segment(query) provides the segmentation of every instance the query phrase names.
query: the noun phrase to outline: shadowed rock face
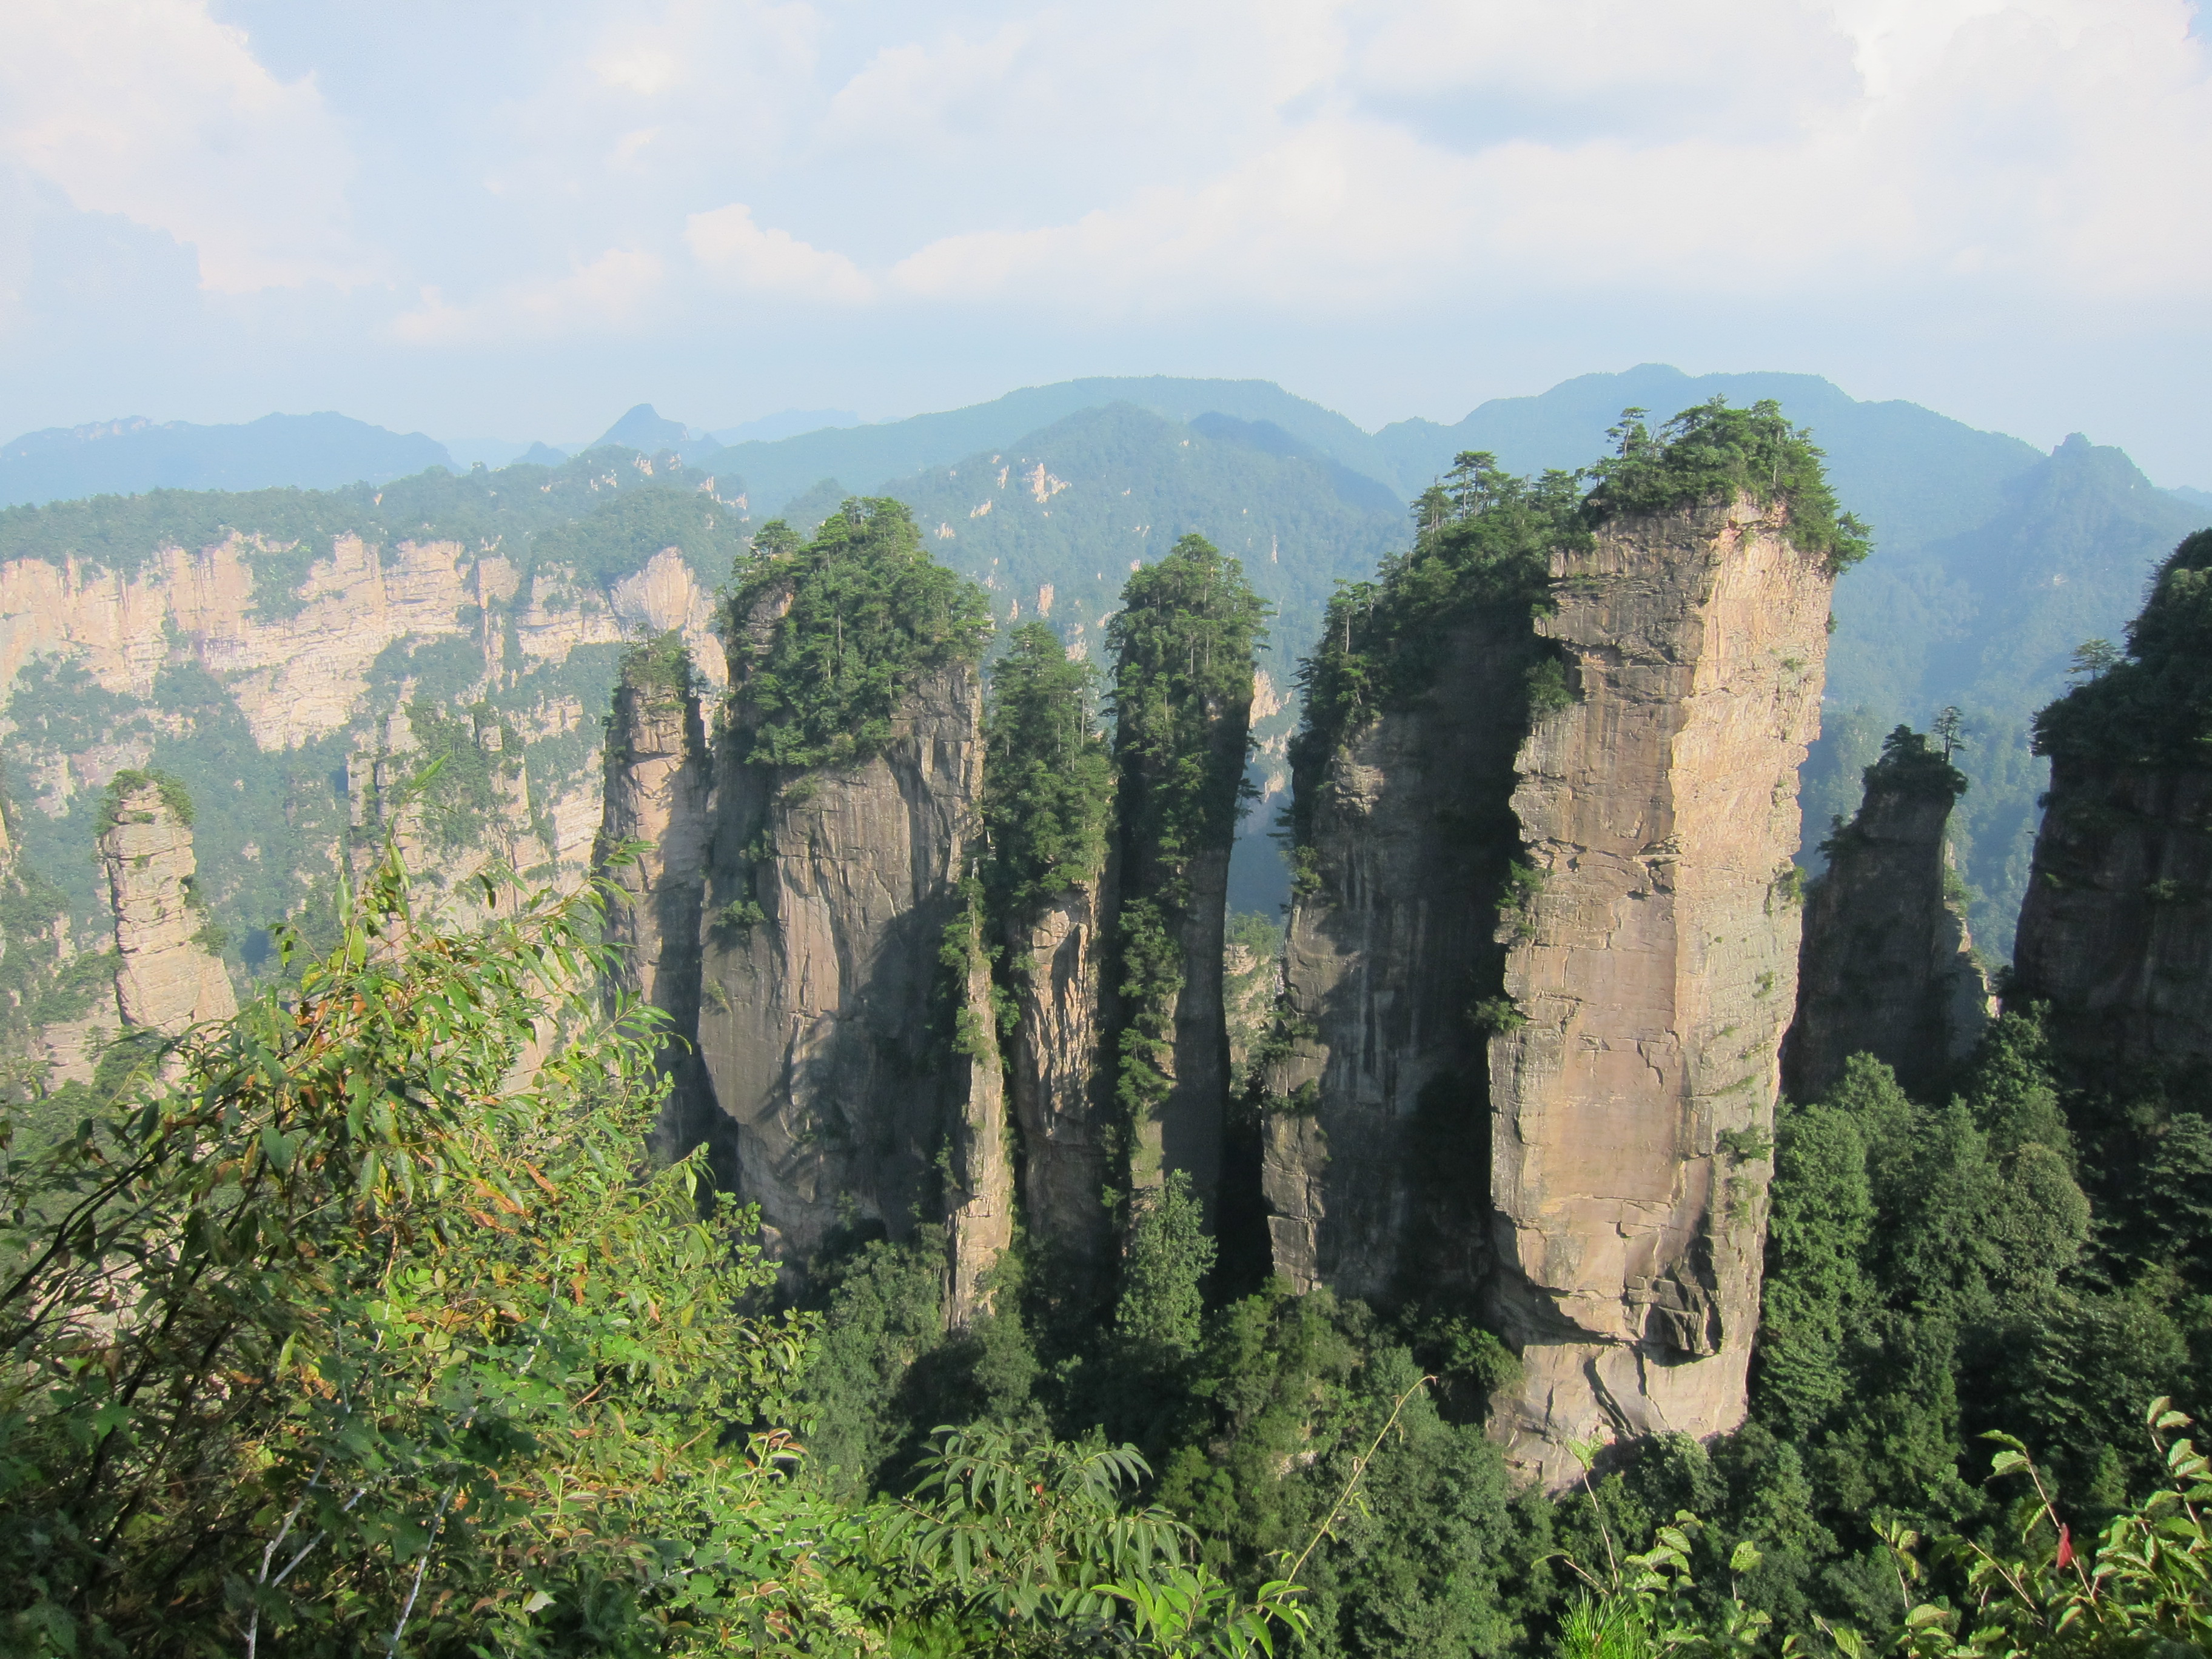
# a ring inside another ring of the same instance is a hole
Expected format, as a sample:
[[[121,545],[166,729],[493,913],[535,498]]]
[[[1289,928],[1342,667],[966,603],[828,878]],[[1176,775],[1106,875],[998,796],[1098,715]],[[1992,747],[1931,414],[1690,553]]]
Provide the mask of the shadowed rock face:
[[[1705,1437],[1740,1423],[1757,1310],[1778,1044],[1794,1002],[1800,918],[1790,856],[1798,842],[1797,772],[1817,724],[1832,575],[1781,538],[1778,518],[1738,501],[1605,526],[1589,549],[1553,556],[1557,612],[1537,625],[1565,649],[1578,701],[1539,722],[1519,751],[1512,805],[1542,884],[1512,923],[1504,983],[1522,1023],[1491,1037],[1492,1316],[1522,1354],[1523,1378],[1495,1402],[1494,1423],[1518,1468],[1553,1486],[1577,1476],[1569,1441],[1673,1430]]]
[[[220,960],[195,940],[206,915],[189,902],[190,889],[197,868],[191,834],[155,784],[149,781],[122,791],[116,800],[116,821],[100,838],[100,853],[110,893],[119,961],[116,976],[118,1011],[125,1024],[175,1036],[201,1021],[229,1018],[237,1012],[234,992]]]
[[[702,948],[699,1043],[709,1095],[696,1121],[723,1182],[743,1202],[760,1204],[770,1246],[788,1260],[805,1257],[842,1220],[878,1221],[896,1237],[939,1209],[938,1155],[949,1121],[963,1110],[964,1069],[944,1066],[939,993],[946,930],[966,906],[959,885],[973,834],[981,763],[979,674],[957,664],[921,676],[902,700],[880,753],[854,767],[800,770],[741,760],[753,716],[739,704],[715,754],[715,825]],[[769,594],[731,644],[732,660],[769,637],[787,601]]]
[[[1022,1146],[1022,1192],[1030,1225],[1041,1236],[1089,1260],[1102,1256],[1107,1242],[1108,1218],[1103,1198],[1109,1176],[1106,1117],[1110,1072],[1101,1047],[1110,1014],[1103,975],[1102,918],[1109,908],[1108,880],[1102,877],[1048,900],[1026,927],[1012,927],[1006,948],[1016,968],[1010,979],[1018,1018],[1012,1045],[1009,1084]]]
[[[1486,1272],[1490,1210],[1486,1052],[1473,1006],[1495,985],[1499,951],[1493,941],[1504,850],[1515,847],[1509,804],[1525,653],[1496,625],[1469,624],[1449,641],[1437,683],[1415,709],[1382,714],[1330,759],[1325,776],[1297,780],[1314,802],[1310,842],[1319,886],[1293,902],[1284,970],[1291,1052],[1269,1069],[1265,1091],[1291,1108],[1265,1114],[1261,1170],[1273,1267],[1302,1291],[1326,1283],[1346,1296],[1380,1298],[1478,1290]]]
[[[1864,801],[1851,823],[1830,842],[1830,868],[1808,895],[1796,1017],[1783,1048],[1784,1091],[1799,1102],[1815,1098],[1840,1079],[1850,1056],[1864,1051],[1889,1065],[1906,1092],[1923,1101],[1937,1098],[1951,1070],[1970,1054],[1991,1017],[1991,996],[1962,917],[1944,896],[1948,859],[1944,830],[1956,796],[1946,780],[1906,775],[1880,764],[1869,769]]]
[[[700,948],[712,815],[712,783],[697,696],[682,681],[654,677],[635,662],[627,665],[615,693],[606,747],[605,802],[598,860],[604,869],[615,849],[637,842],[635,860],[607,870],[616,894],[605,918],[610,941],[620,946],[617,989],[669,1014],[672,1066],[678,1078],[659,1137],[663,1152],[675,1153],[702,1139],[692,1121],[698,1090],[693,1069],[700,992]]]
[[[2212,1056],[2212,773],[2190,769],[2111,764],[2062,754],[2054,757],[2049,802],[2036,844],[2028,894],[2021,913],[2009,1001],[2049,1001],[2052,1036],[2071,1062],[2087,1070],[2195,1067]]]

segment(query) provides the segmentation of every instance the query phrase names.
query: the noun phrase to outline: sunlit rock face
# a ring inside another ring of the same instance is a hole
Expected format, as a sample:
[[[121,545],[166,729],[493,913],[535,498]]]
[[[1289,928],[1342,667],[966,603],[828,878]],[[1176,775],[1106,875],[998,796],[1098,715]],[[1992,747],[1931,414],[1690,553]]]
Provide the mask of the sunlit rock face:
[[[635,998],[667,1016],[666,1060],[677,1079],[658,1138],[664,1152],[678,1152],[696,1140],[689,1121],[694,1097],[702,914],[712,827],[712,779],[699,700],[690,678],[689,657],[653,665],[635,653],[623,666],[607,724],[603,817],[596,860],[611,888],[605,923],[609,942],[616,946],[613,992]]]
[[[156,783],[145,782],[121,789],[113,802],[115,820],[100,837],[100,853],[112,907],[118,961],[116,980],[118,1013],[127,1026],[148,1028],[174,1037],[199,1022],[228,1018],[238,1012],[234,994],[220,960],[195,939],[208,918],[191,901],[191,888],[197,867],[191,832]]]
[[[1103,1197],[1110,1176],[1107,1133],[1110,1073],[1101,1045],[1111,1008],[1104,975],[1103,919],[1110,906],[1110,881],[1102,876],[1044,901],[1034,915],[1012,925],[1005,947],[1017,967],[1010,977],[1017,1018],[1007,1059],[1009,1088],[1021,1146],[1021,1190],[1030,1227],[1084,1261],[1097,1261],[1106,1249],[1108,1218]]]
[[[1522,1354],[1522,1380],[1495,1402],[1494,1425],[1518,1467],[1551,1486],[1576,1478],[1571,1442],[1671,1430],[1704,1437],[1740,1424],[1758,1304],[1778,1045],[1794,1004],[1801,918],[1791,855],[1799,841],[1797,772],[1817,726],[1832,575],[1783,538],[1779,518],[1741,497],[1731,502],[1607,524],[1588,550],[1554,556],[1555,611],[1537,627],[1566,650],[1577,702],[1536,723],[1518,755],[1512,805],[1541,883],[1515,918],[1504,979],[1515,1022],[1490,1038],[1494,1268],[1490,1312]]]

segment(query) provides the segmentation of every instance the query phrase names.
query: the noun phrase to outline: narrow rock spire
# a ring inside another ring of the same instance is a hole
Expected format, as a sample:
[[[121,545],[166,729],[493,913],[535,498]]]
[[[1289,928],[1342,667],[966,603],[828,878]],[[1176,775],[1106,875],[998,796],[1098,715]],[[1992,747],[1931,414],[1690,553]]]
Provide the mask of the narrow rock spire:
[[[1503,1014],[1490,1040],[1496,1267],[1491,1311],[1522,1355],[1522,1377],[1497,1400],[1494,1424],[1520,1468],[1553,1487],[1578,1477],[1574,1443],[1671,1430],[1706,1437],[1741,1422],[1759,1295],[1779,1042],[1794,1004],[1801,916],[1792,854],[1799,841],[1797,773],[1818,721],[1832,572],[1787,539],[1785,508],[1734,499],[1607,521],[1588,544],[1553,554],[1554,611],[1536,627],[1564,648],[1577,700],[1535,725],[1515,763],[1521,780],[1511,799],[1535,874],[1510,926]]]
[[[176,1037],[198,1022],[228,1018],[238,1012],[234,991],[221,961],[198,938],[209,918],[191,890],[196,874],[190,802],[180,784],[153,775],[125,771],[110,787],[98,847],[109,890],[119,960],[116,975],[118,1009],[125,1024]]]
[[[1866,1052],[1891,1066],[1902,1087],[1917,1100],[1937,1100],[1951,1069],[1970,1054],[1992,1015],[1988,979],[1974,955],[1963,915],[1946,894],[1950,863],[1945,830],[1954,805],[1968,781],[1927,738],[1901,725],[1885,741],[1881,758],[1864,770],[1864,799],[1856,816],[1826,843],[1830,866],[1808,893],[1796,1015],[1783,1050],[1783,1087],[1795,1101],[1813,1100],[1839,1079],[1851,1054]]]

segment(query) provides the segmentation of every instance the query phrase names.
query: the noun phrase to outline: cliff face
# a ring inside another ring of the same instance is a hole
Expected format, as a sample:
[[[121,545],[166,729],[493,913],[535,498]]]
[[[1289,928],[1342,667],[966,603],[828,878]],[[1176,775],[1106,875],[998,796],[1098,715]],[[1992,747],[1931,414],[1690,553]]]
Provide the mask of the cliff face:
[[[980,687],[975,670],[957,664],[925,674],[902,699],[880,753],[854,767],[803,771],[741,761],[751,712],[740,704],[716,755],[717,808],[702,965],[700,1046],[717,1111],[706,1116],[720,1171],[743,1201],[760,1203],[771,1237],[789,1257],[807,1255],[839,1224],[843,1206],[903,1237],[918,1204],[934,1208],[936,1156],[947,1121],[964,1106],[964,1079],[951,1080],[936,1056],[942,943],[965,904],[960,890],[980,780]],[[773,613],[758,613],[732,647],[734,656],[775,624]]]
[[[1009,1156],[1006,1091],[989,955],[984,936],[980,902],[972,887],[965,917],[955,924],[944,953],[947,967],[957,963],[959,1006],[955,1022],[955,1057],[950,1068],[946,1211],[947,1321],[956,1330],[992,1308],[988,1277],[1012,1239],[1015,1180]]]
[[[1957,797],[1941,757],[1926,754],[1917,768],[1879,763],[1867,770],[1864,801],[1852,821],[1830,842],[1830,867],[1807,895],[1796,1014],[1783,1050],[1783,1088],[1796,1101],[1814,1100],[1839,1079],[1850,1055],[1868,1052],[1891,1066],[1907,1093],[1920,1100],[1938,1099],[1949,1071],[1969,1055],[1992,1015],[1988,979],[1974,957],[1963,915],[1946,897],[1946,825]]]
[[[158,784],[147,781],[119,789],[113,802],[115,821],[100,837],[100,854],[112,906],[118,962],[115,981],[118,1011],[126,1026],[149,1028],[173,1037],[201,1021],[228,1018],[238,1012],[234,993],[221,962],[195,939],[206,917],[190,900],[196,866],[191,832]]]
[[[672,639],[633,652],[623,664],[607,728],[604,810],[598,854],[601,867],[624,844],[638,843],[636,860],[606,869],[614,890],[605,919],[609,940],[621,947],[619,977],[614,988],[669,1015],[670,1062],[678,1079],[659,1138],[667,1152],[694,1140],[685,1119],[698,1091],[693,1071],[698,1024],[701,933],[712,827],[712,781],[698,698],[691,684],[689,654]]]
[[[1500,817],[1506,812],[1517,732],[1498,711],[1516,706],[1526,657],[1499,624],[1471,623],[1451,633],[1435,684],[1416,708],[1382,714],[1329,759],[1324,776],[1297,778],[1300,794],[1312,796],[1312,890],[1293,901],[1284,977],[1289,1054],[1268,1067],[1266,1093],[1285,1105],[1264,1116],[1261,1178],[1273,1268],[1302,1291],[1323,1283],[1359,1297],[1474,1291],[1482,1283],[1489,1243],[1486,1052],[1472,1013],[1485,970],[1494,979]]]
[[[569,880],[586,868],[603,806],[595,738],[602,695],[585,662],[641,630],[681,629],[693,647],[710,644],[711,597],[679,552],[666,549],[605,591],[562,568],[540,568],[524,602],[522,571],[495,550],[441,540],[380,546],[348,534],[332,538],[295,595],[276,593],[254,568],[264,547],[235,533],[204,548],[163,547],[130,575],[73,560],[19,559],[0,565],[0,687],[36,656],[79,662],[103,690],[151,702],[159,713],[156,676],[179,661],[201,665],[217,678],[264,753],[287,751],[343,732],[355,734],[349,771],[368,780],[381,764],[395,781],[412,742],[379,697],[379,663],[393,647],[464,641],[483,653],[484,684],[507,689],[517,741],[549,757],[545,764],[507,754],[519,811],[512,818],[533,865],[549,860]],[[35,808],[58,817],[82,791],[150,759],[147,738],[126,736],[62,752],[19,748]],[[702,670],[712,684],[723,674],[718,653],[702,653]]]
[[[2037,749],[2052,758],[2052,780],[2020,924],[2010,998],[2051,1004],[2051,1036],[2065,1066],[2094,1095],[2166,1094],[2169,1103],[2203,1111],[2208,1100],[2198,1067],[2212,1042],[2212,530],[2187,536],[2160,567],[2143,608],[2127,629],[2127,648],[2037,716]],[[2106,1151],[2116,1168],[2144,1152],[2115,1146]],[[2101,1142],[2117,1123],[2082,1124]]]
[[[1016,926],[1006,941],[1017,1021],[1009,1056],[1011,1097],[1022,1146],[1022,1192],[1030,1225],[1041,1235],[1085,1257],[1097,1257],[1104,1248],[1108,1219],[1102,1196],[1111,1176],[1106,1134],[1109,1077],[1102,1042],[1110,1017],[1103,980],[1102,917],[1109,911],[1109,883],[1103,878],[1082,884],[1048,901],[1025,927]]]
[[[1666,1430],[1709,1436],[1741,1422],[1758,1297],[1778,1043],[1794,1001],[1800,922],[1790,855],[1798,841],[1797,771],[1817,725],[1832,574],[1783,539],[1779,519],[1741,496],[1733,502],[1607,523],[1588,550],[1553,556],[1556,612],[1537,626],[1565,649],[1578,701],[1537,724],[1521,750],[1512,804],[1540,881],[1511,923],[1504,983],[1515,1012],[1490,1039],[1495,1272],[1491,1312],[1522,1354],[1523,1378],[1495,1402],[1494,1422],[1516,1465],[1553,1486],[1577,1478],[1570,1440]]]
[[[2212,1056],[2212,770],[2114,763],[2062,753],[2053,756],[2052,782],[2020,924],[2011,999],[2050,1002],[2053,1038],[2073,1063],[2106,1087],[2127,1072],[2193,1068]]]
[[[1225,845],[1192,855],[1184,862],[1188,901],[1174,922],[1181,963],[1181,986],[1172,998],[1173,1048],[1166,1064],[1172,1079],[1171,1092],[1156,1116],[1139,1127],[1139,1161],[1146,1185],[1154,1184],[1170,1170],[1188,1171],[1194,1193],[1211,1207],[1221,1179],[1231,1064],[1222,992],[1226,892],[1231,849]],[[1218,715],[1224,740],[1232,733],[1241,767],[1249,708],[1239,708]]]

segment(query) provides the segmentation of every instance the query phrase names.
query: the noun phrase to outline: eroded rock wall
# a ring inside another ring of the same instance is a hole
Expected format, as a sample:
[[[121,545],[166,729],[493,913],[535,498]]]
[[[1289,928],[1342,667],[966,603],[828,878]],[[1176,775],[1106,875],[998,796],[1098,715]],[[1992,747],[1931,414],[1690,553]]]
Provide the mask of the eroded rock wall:
[[[1504,984],[1516,1012],[1489,1040],[1495,1267],[1490,1312],[1522,1353],[1523,1376],[1494,1402],[1493,1425],[1519,1468],[1551,1486],[1577,1478],[1570,1442],[1670,1430],[1709,1436],[1741,1422],[1757,1308],[1779,1042],[1794,1004],[1801,920],[1790,857],[1798,842],[1797,771],[1817,726],[1832,576],[1782,538],[1778,518],[1744,499],[1603,526],[1588,550],[1553,556],[1556,611],[1538,628],[1565,650],[1576,703],[1537,722],[1521,750],[1512,803],[1541,884],[1511,923]]]
[[[2198,1068],[2212,1054],[2212,773],[2197,769],[2111,764],[2063,753],[2053,757],[2052,781],[2017,936],[2010,1001],[2050,1003],[2051,1033],[2072,1066],[2107,1084],[2131,1072]]]
[[[259,543],[237,534],[204,548],[162,548],[129,576],[82,561],[14,560],[0,565],[0,687],[35,655],[77,659],[106,690],[151,698],[157,673],[182,652],[215,672],[236,700],[261,750],[285,750],[365,721],[374,661],[395,641],[470,638],[486,653],[489,672],[512,678],[562,665],[579,646],[611,645],[643,631],[683,630],[709,684],[720,684],[724,666],[711,647],[712,598],[677,550],[665,550],[606,592],[562,569],[540,569],[528,603],[503,626],[500,619],[520,591],[521,572],[496,551],[444,540],[379,546],[351,535],[333,537],[293,601],[268,604],[252,568]],[[531,810],[551,827],[552,859],[571,879],[586,866],[603,805],[596,758],[574,776],[536,780]],[[101,787],[118,769],[145,764],[146,752],[105,750],[84,755],[39,757],[33,805],[58,816],[81,789]],[[521,722],[524,738],[559,738],[597,720],[600,713],[563,689],[549,696]],[[364,732],[371,752],[380,738]]]
[[[688,682],[688,657],[681,676],[635,659],[624,665],[608,722],[604,809],[597,857],[613,889],[606,916],[607,938],[620,948],[614,989],[666,1013],[669,1022],[666,1060],[676,1079],[659,1138],[665,1152],[697,1143],[696,1055],[701,986],[700,956],[708,860],[713,829],[712,778],[698,697]],[[611,861],[625,848],[635,858]]]
[[[947,946],[946,957],[960,957],[953,1058],[949,1066],[945,1216],[947,1257],[946,1316],[951,1328],[961,1329],[993,1308],[995,1291],[991,1273],[1012,1240],[1016,1183],[1010,1154],[1006,1091],[991,967],[978,897],[969,902]]]
[[[1954,1068],[1970,1055],[1992,1015],[1993,1000],[1962,915],[1946,896],[1946,873],[1951,868],[1945,830],[1955,799],[1951,792],[1884,779],[1874,767],[1859,813],[1830,843],[1830,866],[1807,894],[1796,1014],[1783,1050],[1783,1086],[1792,1100],[1814,1100],[1840,1079],[1850,1056],[1867,1052],[1891,1066],[1902,1087],[1917,1100],[1936,1101]]]
[[[966,903],[959,886],[970,848],[980,779],[980,676],[956,665],[923,675],[902,700],[880,753],[856,767],[801,771],[743,761],[747,713],[738,707],[715,753],[716,827],[707,899],[698,1037],[714,1108],[702,1116],[720,1176],[744,1201],[760,1204],[772,1247],[788,1259],[803,1259],[842,1221],[878,1221],[898,1237],[939,1212],[938,1155],[949,1120],[964,1109],[965,1079],[944,1064],[938,994],[946,931]],[[748,622],[754,633],[775,624],[771,608]]]
[[[1365,1299],[1473,1291],[1481,1285],[1489,1245],[1488,1064],[1474,1005],[1497,986],[1497,906],[1506,860],[1519,842],[1508,807],[1525,649],[1498,623],[1462,627],[1440,653],[1439,678],[1417,708],[1385,714],[1349,739],[1319,777],[1299,776],[1297,787],[1312,800],[1313,890],[1293,900],[1285,954],[1284,997],[1291,1051],[1267,1075],[1261,1174],[1273,1268],[1302,1291],[1322,1284]]]
[[[1103,1195],[1111,1177],[1107,1133],[1111,1070],[1101,1045],[1110,1021],[1109,989],[1103,981],[1103,918],[1110,911],[1110,883],[1104,877],[1055,896],[1024,926],[1016,926],[1006,943],[1017,1019],[1008,1058],[1010,1093],[1021,1145],[1022,1193],[1030,1225],[1042,1237],[1086,1260],[1102,1255],[1107,1241],[1108,1218]]]
[[[208,918],[191,899],[197,865],[191,831],[159,785],[149,781],[120,789],[113,803],[115,821],[100,836],[100,854],[112,903],[118,961],[116,975],[118,1010],[126,1026],[149,1028],[174,1037],[198,1022],[228,1018],[238,1011],[232,986],[219,959],[195,938]]]

